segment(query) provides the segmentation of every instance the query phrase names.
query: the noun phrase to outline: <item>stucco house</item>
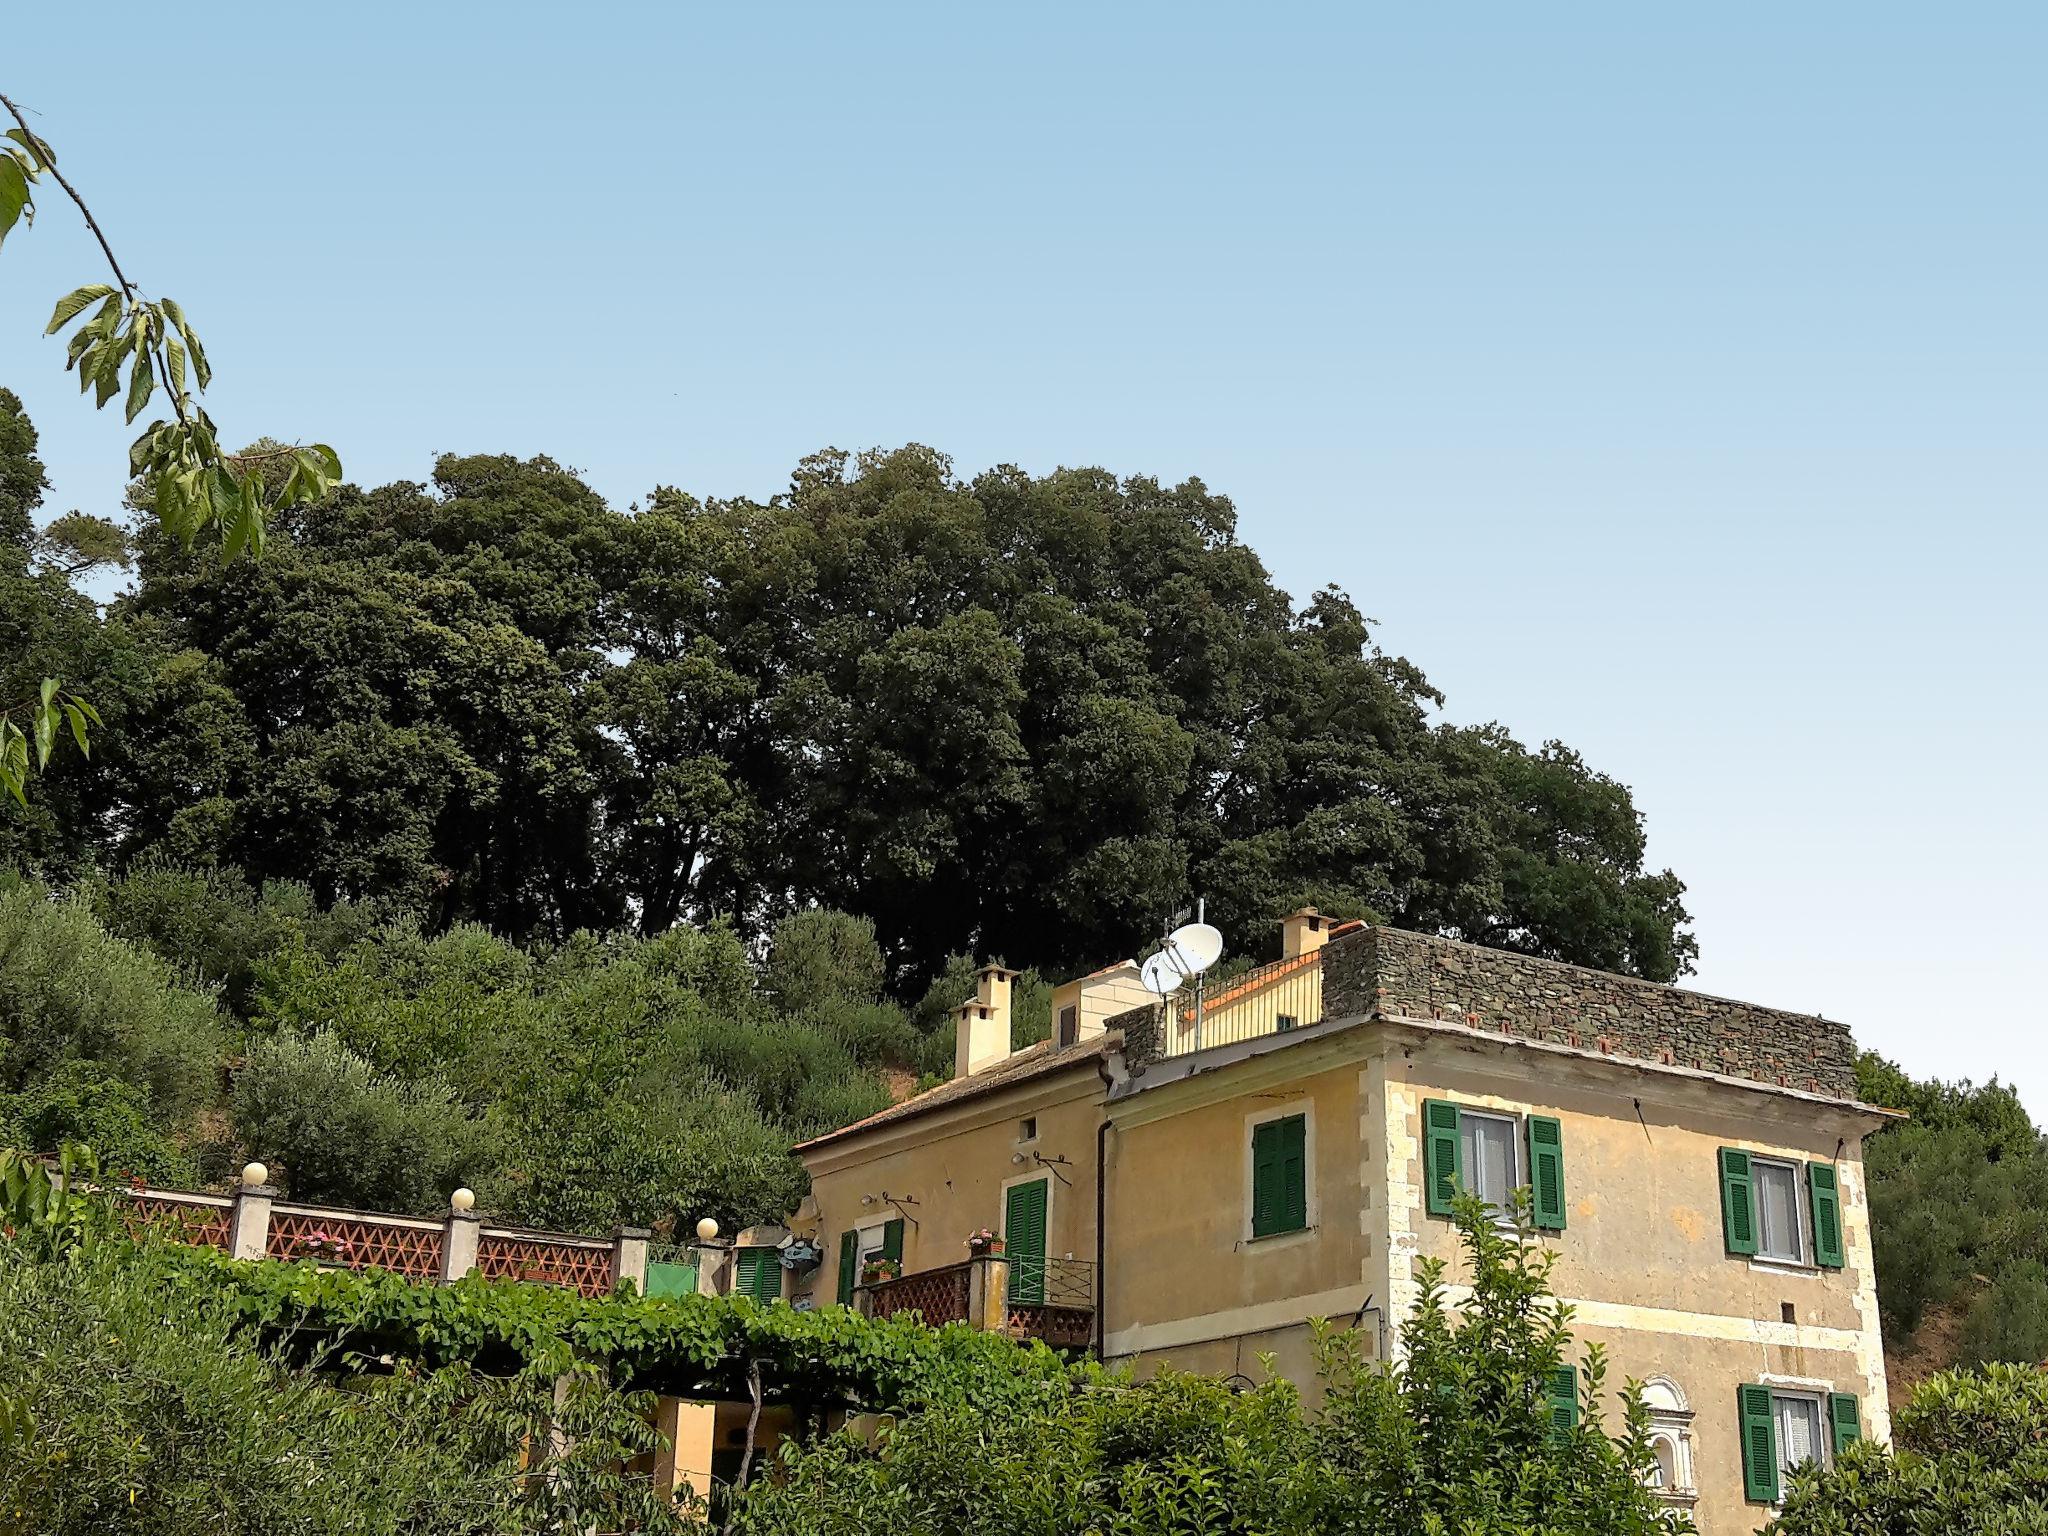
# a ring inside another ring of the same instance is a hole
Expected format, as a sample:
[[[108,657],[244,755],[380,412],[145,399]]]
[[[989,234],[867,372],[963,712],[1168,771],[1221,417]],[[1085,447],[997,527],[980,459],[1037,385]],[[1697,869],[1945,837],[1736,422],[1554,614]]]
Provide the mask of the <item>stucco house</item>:
[[[1646,1383],[1664,1496],[1688,1507],[1706,1536],[1755,1530],[1771,1516],[1788,1465],[1889,1430],[1861,1147],[1890,1113],[1856,1101],[1852,1036],[1838,1023],[1435,937],[1327,919],[1308,909],[1286,919],[1283,958],[1214,987],[1201,1009],[1151,998],[1128,961],[1068,983],[1055,994],[1053,1039],[1011,1051],[1010,972],[990,966],[959,1011],[954,1079],[800,1147],[814,1189],[788,1230],[823,1251],[810,1273],[754,1264],[759,1287],[802,1305],[850,1304],[1003,1328],[1133,1365],[1257,1376],[1262,1361],[1313,1389],[1310,1318],[1358,1328],[1375,1351],[1394,1352],[1425,1256],[1460,1262],[1449,1202],[1461,1187],[1499,1205],[1525,1186],[1579,1339],[1603,1343],[1617,1373]],[[971,1241],[984,1227],[1005,1239],[1000,1256]]]

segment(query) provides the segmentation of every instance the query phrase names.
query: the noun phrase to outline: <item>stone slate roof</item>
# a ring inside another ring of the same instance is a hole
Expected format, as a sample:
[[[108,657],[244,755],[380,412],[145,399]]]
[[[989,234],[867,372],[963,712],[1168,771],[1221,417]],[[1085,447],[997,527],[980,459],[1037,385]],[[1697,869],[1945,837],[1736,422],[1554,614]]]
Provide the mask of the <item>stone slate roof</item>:
[[[799,1144],[795,1149],[799,1154],[854,1135],[915,1117],[940,1107],[956,1104],[1095,1061],[1102,1056],[1115,1036],[1106,1033],[1058,1051],[1051,1040],[1041,1041],[1016,1051],[998,1063],[971,1077],[952,1079],[867,1117]]]

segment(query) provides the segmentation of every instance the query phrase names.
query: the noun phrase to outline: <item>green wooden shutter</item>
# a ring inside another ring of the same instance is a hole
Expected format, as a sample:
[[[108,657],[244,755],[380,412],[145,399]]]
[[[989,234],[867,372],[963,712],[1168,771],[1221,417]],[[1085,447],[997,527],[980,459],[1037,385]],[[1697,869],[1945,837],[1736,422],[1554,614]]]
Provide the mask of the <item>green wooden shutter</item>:
[[[1254,1238],[1300,1230],[1307,1226],[1305,1139],[1305,1116],[1295,1115],[1262,1122],[1253,1129],[1253,1157],[1252,1228]]]
[[[1813,1223],[1815,1264],[1822,1267],[1841,1268],[1845,1262],[1838,1175],[1834,1164],[1812,1163],[1807,1167]]]
[[[1550,1438],[1554,1444],[1567,1439],[1579,1424],[1580,1408],[1576,1369],[1573,1365],[1561,1365],[1546,1372],[1545,1388]]]
[[[1829,1396],[1829,1415],[1832,1428],[1834,1449],[1838,1454],[1860,1439],[1860,1420],[1858,1399],[1855,1395],[1836,1393]]]
[[[905,1221],[899,1218],[887,1222],[883,1229],[883,1237],[880,1257],[896,1260],[900,1266],[903,1258],[905,1227]]]
[[[1307,1228],[1307,1171],[1305,1147],[1306,1116],[1294,1115],[1279,1121],[1281,1152],[1281,1216],[1285,1230],[1301,1230]]]
[[[852,1305],[858,1277],[858,1262],[859,1234],[857,1230],[843,1232],[839,1239],[837,1302],[842,1305]]]
[[[1534,1225],[1539,1229],[1564,1230],[1566,1226],[1566,1200],[1561,1125],[1559,1119],[1532,1115],[1528,1118],[1527,1129],[1530,1157]]]
[[[1779,1465],[1771,1393],[1766,1386],[1746,1384],[1738,1387],[1738,1412],[1744,1476],[1745,1497],[1752,1502],[1776,1503],[1779,1497]]]
[[[1045,1300],[1048,1179],[1040,1179],[1010,1186],[1006,1194],[1004,1227],[1005,1255],[1008,1262],[1008,1301],[1018,1304],[1040,1304]]]
[[[1429,1215],[1447,1216],[1452,1214],[1454,1199],[1463,1182],[1461,1161],[1460,1112],[1456,1103],[1428,1099],[1424,1104],[1424,1147],[1426,1210]]]
[[[1758,1251],[1758,1235],[1750,1156],[1745,1150],[1724,1147],[1719,1150],[1719,1162],[1724,1230],[1727,1252],[1740,1255],[1755,1255]]]
[[[775,1248],[753,1247],[740,1249],[737,1258],[736,1291],[764,1304],[781,1298],[781,1271]]]

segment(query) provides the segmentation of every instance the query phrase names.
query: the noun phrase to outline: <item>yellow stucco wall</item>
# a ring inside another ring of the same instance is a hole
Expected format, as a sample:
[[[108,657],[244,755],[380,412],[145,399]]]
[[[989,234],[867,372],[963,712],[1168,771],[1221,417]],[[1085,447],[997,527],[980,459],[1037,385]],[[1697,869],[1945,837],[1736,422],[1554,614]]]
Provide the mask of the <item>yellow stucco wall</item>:
[[[826,1252],[820,1268],[791,1293],[825,1306],[836,1299],[839,1234],[904,1216],[904,1265],[906,1273],[940,1268],[967,1260],[967,1234],[983,1226],[1001,1232],[1006,1185],[1038,1176],[1048,1180],[1047,1254],[1092,1263],[1095,1257],[1095,1160],[1103,1087],[1091,1063],[1075,1069],[951,1106],[806,1155],[815,1206],[792,1229],[820,1239]],[[1021,1139],[1021,1122],[1029,1116],[1037,1120],[1036,1140]],[[915,1198],[898,1208],[881,1202],[884,1195]]]
[[[1199,1102],[1215,1086],[1199,1077],[1128,1102],[1139,1113],[1114,1127],[1109,1138],[1107,1208],[1111,1242],[1105,1321],[1106,1354],[1141,1365],[1258,1374],[1249,1364],[1261,1348],[1281,1355],[1292,1378],[1309,1364],[1304,1318],[1319,1316],[1348,1322],[1368,1298],[1359,1134],[1359,1070],[1349,1063],[1287,1081],[1250,1083],[1216,1102]],[[1251,1237],[1251,1129],[1259,1119],[1305,1113],[1310,1177],[1307,1231],[1260,1238]],[[1259,1335],[1245,1350],[1233,1341]]]
[[[1744,1501],[1735,1408],[1737,1386],[1754,1381],[1858,1395],[1866,1434],[1888,1438],[1889,1428],[1857,1115],[1825,1106],[1703,1084],[1630,1080],[1596,1064],[1561,1064],[1538,1074],[1511,1049],[1480,1049],[1438,1039],[1389,1046],[1382,1052],[1383,1125],[1389,1207],[1396,1232],[1385,1264],[1396,1317],[1414,1302],[1414,1263],[1431,1255],[1448,1259],[1453,1282],[1466,1278],[1452,1223],[1423,1213],[1422,1102],[1439,1097],[1474,1107],[1557,1116],[1564,1135],[1568,1226],[1540,1240],[1554,1254],[1553,1289],[1575,1306],[1575,1336],[1608,1348],[1614,1388],[1626,1378],[1664,1377],[1677,1385],[1691,1404],[1698,1523],[1705,1536],[1756,1530],[1771,1511]],[[1727,1255],[1722,1227],[1717,1152],[1725,1145],[1799,1162],[1834,1161],[1840,1182],[1846,1265],[1842,1270],[1786,1267]]]

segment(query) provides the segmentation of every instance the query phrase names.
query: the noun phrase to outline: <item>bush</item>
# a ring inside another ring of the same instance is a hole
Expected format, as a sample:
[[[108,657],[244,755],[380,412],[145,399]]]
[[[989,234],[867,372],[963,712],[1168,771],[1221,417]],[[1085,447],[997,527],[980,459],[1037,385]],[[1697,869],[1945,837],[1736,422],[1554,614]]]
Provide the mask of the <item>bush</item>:
[[[884,963],[872,920],[817,908],[794,913],[776,925],[762,982],[767,995],[785,1012],[799,1013],[826,1001],[875,1002],[882,996]]]
[[[453,1188],[479,1184],[496,1165],[497,1150],[484,1123],[470,1118],[447,1087],[429,1078],[405,1084],[380,1075],[329,1032],[305,1036],[288,1034],[256,1042],[233,1087],[235,1129],[252,1155],[281,1166],[284,1182],[295,1199],[403,1212],[428,1212],[444,1208]]]
[[[1993,1364],[1977,1370],[1947,1372],[1924,1381],[1894,1419],[1892,1448],[1865,1441],[1851,1447],[1828,1468],[1808,1467],[1796,1473],[1781,1518],[1769,1528],[1771,1536],[2044,1536],[2048,1531],[2048,1372],[2031,1365]]]
[[[214,1098],[225,1025],[212,996],[181,984],[165,961],[109,935],[82,901],[52,898],[36,886],[24,885],[0,894],[0,1041],[0,1088],[19,1091],[71,1060],[93,1061],[146,1095],[150,1114],[161,1125],[171,1127]]]
[[[614,1392],[597,1366],[563,1361],[493,1382],[464,1367],[352,1376],[339,1386],[323,1372],[287,1368],[258,1350],[226,1295],[180,1284],[175,1254],[102,1242],[60,1261],[33,1262],[19,1244],[0,1244],[0,1530],[49,1536],[93,1536],[116,1530],[143,1536],[426,1536],[631,1529],[656,1533],[686,1530],[681,1511],[617,1467],[655,1444],[644,1398]],[[554,1419],[569,1433],[558,1441],[533,1431]]]
[[[65,1063],[21,1092],[0,1096],[0,1143],[47,1155],[56,1153],[66,1141],[92,1148],[109,1174],[139,1176],[160,1187],[189,1187],[198,1180],[193,1160],[169,1138],[153,1120],[143,1091],[112,1076],[96,1063],[73,1061]]]

